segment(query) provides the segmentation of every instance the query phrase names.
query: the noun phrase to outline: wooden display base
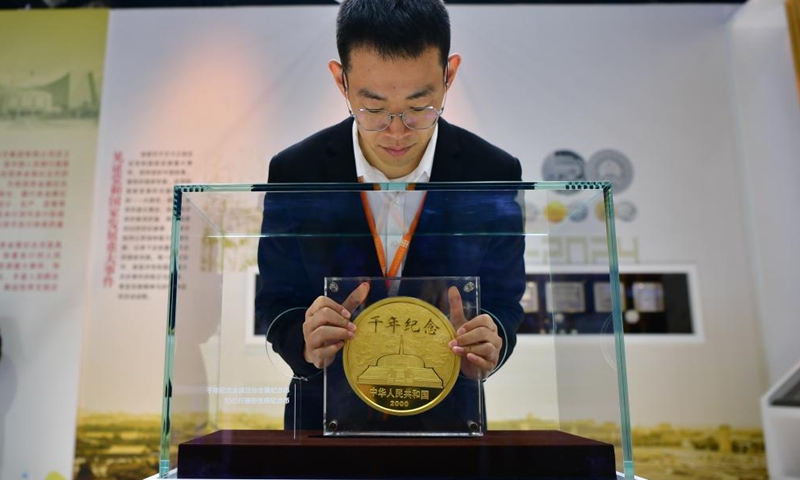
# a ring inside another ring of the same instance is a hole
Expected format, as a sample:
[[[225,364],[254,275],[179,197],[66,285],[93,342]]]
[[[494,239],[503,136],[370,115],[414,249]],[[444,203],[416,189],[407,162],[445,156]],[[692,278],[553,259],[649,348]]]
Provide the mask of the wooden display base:
[[[430,479],[453,478],[466,479],[491,478],[544,480],[555,479],[617,479],[613,445],[557,431],[489,431],[482,437],[325,437],[318,431],[301,431],[294,439],[291,431],[223,430],[178,445],[178,478],[209,479],[226,478],[332,479],[336,478],[359,479],[385,478]]]

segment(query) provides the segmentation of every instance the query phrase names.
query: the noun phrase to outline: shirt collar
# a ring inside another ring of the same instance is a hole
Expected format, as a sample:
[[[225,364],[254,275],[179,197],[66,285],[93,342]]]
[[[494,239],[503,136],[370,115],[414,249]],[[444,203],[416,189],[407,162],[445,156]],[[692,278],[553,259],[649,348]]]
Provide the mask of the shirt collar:
[[[356,172],[359,179],[363,179],[363,183],[383,183],[387,182],[410,183],[423,183],[429,181],[432,169],[434,156],[438,135],[438,121],[434,126],[434,131],[419,164],[412,172],[405,176],[390,180],[378,169],[369,164],[360,148],[357,123],[353,120],[352,134],[356,167]]]

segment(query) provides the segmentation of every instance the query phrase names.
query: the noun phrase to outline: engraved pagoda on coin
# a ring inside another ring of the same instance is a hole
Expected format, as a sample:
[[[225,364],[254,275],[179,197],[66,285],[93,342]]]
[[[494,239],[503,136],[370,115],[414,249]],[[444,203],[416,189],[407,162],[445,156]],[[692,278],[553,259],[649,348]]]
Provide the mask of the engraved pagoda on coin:
[[[379,358],[376,365],[370,365],[365,372],[358,376],[358,384],[374,385],[379,384],[393,386],[412,386],[444,389],[443,381],[432,367],[426,367],[423,359],[416,356],[405,354],[403,350],[402,336],[401,335],[400,353],[392,354]]]

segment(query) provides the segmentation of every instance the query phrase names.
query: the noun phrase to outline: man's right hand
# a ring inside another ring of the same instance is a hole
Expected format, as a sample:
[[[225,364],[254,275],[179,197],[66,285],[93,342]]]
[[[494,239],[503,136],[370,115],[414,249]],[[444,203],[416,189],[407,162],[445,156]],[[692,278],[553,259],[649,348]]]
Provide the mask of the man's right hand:
[[[350,320],[351,312],[366,299],[369,291],[369,282],[360,284],[340,305],[329,297],[319,296],[306,311],[303,332],[305,344],[303,355],[306,361],[313,364],[320,369],[324,368],[331,364],[336,354],[344,345],[344,341],[354,338],[356,327]]]

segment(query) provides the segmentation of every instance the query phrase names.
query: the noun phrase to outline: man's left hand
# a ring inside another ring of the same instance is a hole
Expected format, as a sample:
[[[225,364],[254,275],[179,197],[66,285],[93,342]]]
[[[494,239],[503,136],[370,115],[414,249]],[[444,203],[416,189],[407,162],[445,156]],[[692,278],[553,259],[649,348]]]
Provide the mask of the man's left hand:
[[[469,378],[476,380],[486,378],[491,371],[495,369],[499,360],[499,354],[502,348],[503,341],[498,332],[498,327],[489,315],[485,314],[478,315],[470,320],[466,319],[460,294],[457,288],[453,286],[448,291],[448,296],[451,322],[456,330],[456,338],[447,344],[455,354],[463,357],[461,364],[461,372]]]

